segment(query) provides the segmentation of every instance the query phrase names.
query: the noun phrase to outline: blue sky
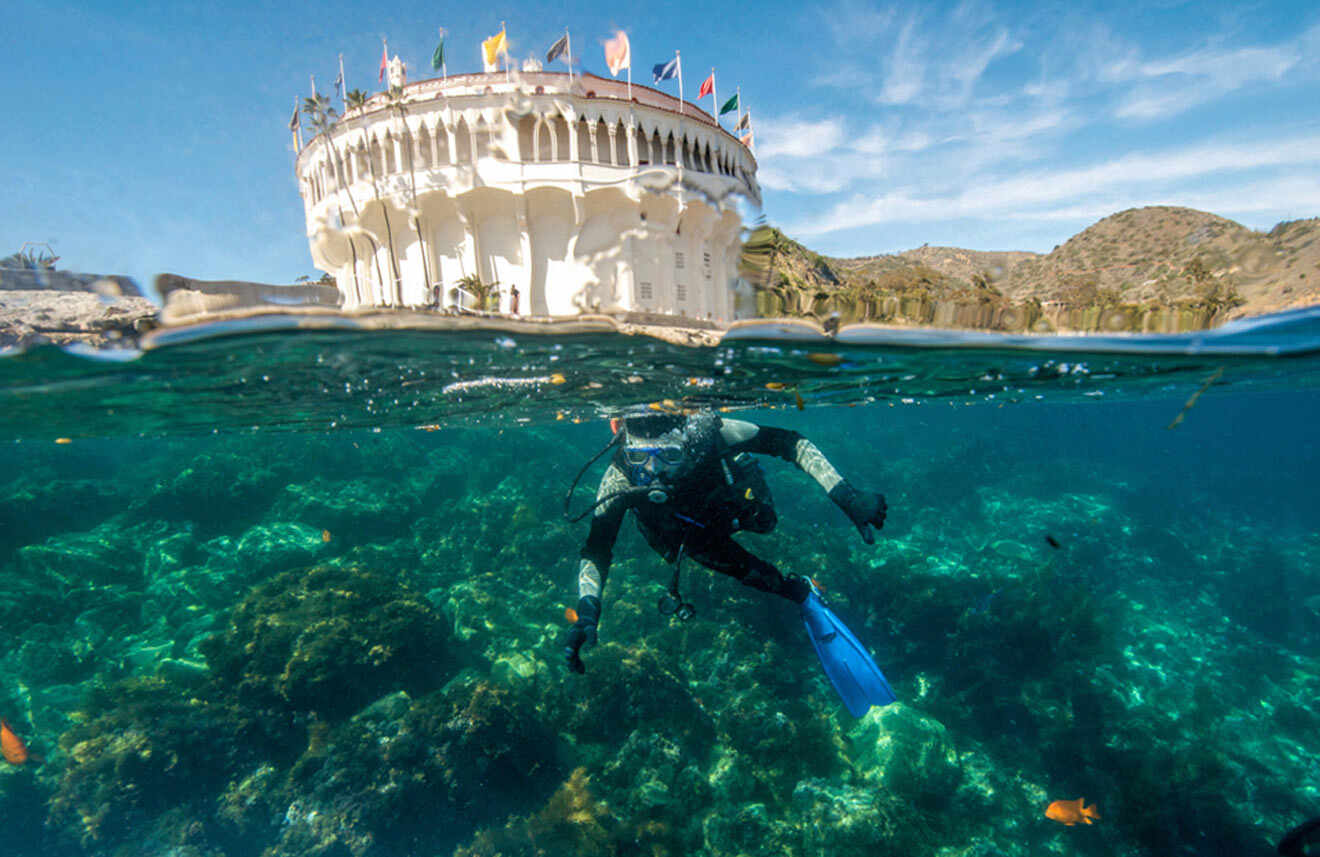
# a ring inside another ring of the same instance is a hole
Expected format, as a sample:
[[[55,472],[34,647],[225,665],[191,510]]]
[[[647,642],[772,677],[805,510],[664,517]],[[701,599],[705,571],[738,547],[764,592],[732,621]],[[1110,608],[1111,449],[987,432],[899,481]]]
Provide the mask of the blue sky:
[[[145,285],[156,271],[284,283],[312,270],[287,125],[295,99],[309,94],[309,74],[329,94],[342,52],[350,86],[375,91],[382,36],[409,65],[410,81],[427,77],[438,26],[448,29],[449,72],[480,71],[478,43],[506,21],[513,56],[541,55],[567,25],[583,69],[606,75],[601,44],[617,27],[630,32],[636,82],[649,82],[649,67],[682,49],[688,98],[714,66],[721,101],[739,85],[753,121],[767,218],[815,249],[834,255],[866,255],[930,244],[1045,251],[1108,213],[1141,204],[1179,204],[1209,210],[1262,230],[1281,220],[1320,216],[1320,10],[1314,3],[962,3],[897,5],[843,0],[823,3],[663,4],[496,2],[485,4],[323,2],[319,3],[20,2],[8,8],[1,78],[10,97],[0,135],[7,175],[0,191],[0,255],[28,241],[51,241],[68,269],[132,275]]]

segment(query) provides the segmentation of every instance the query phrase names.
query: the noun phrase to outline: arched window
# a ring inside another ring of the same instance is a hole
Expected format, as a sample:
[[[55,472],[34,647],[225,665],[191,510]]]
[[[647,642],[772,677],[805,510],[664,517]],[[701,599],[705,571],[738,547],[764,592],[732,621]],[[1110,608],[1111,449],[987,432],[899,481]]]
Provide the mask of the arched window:
[[[536,121],[529,115],[519,118],[517,127],[518,133],[519,159],[525,162],[531,162],[536,160],[536,152],[534,141]]]
[[[562,116],[556,116],[551,118],[551,123],[555,132],[556,150],[556,160],[563,161],[569,160],[570,156],[569,137],[569,128],[567,120]]]
[[[609,130],[603,118],[600,118],[596,124],[595,132],[597,151],[597,163],[608,165],[613,162],[613,157],[615,153],[611,150]]]
[[[398,169],[395,157],[395,142],[391,132],[386,132],[384,145],[385,163],[385,174],[390,175],[395,173]]]
[[[371,141],[370,158],[371,172],[374,177],[378,177],[384,174],[384,163],[381,148],[381,144],[378,138],[373,137]]]
[[[674,137],[671,131],[665,140],[664,149],[664,163],[671,165],[677,165],[676,160],[676,150]]]
[[[474,131],[474,137],[476,144],[476,159],[487,158],[491,156],[491,136],[489,127],[484,117],[479,116],[476,123]]]
[[[577,153],[579,161],[584,162],[589,162],[593,160],[589,126],[585,117],[582,117],[577,124]]]
[[[455,142],[455,161],[459,164],[468,164],[472,162],[472,146],[471,133],[465,118],[460,118],[454,130]]]
[[[649,153],[650,163],[655,164],[663,163],[664,147],[658,130],[653,132],[650,142]]]
[[[553,160],[552,144],[553,128],[543,119],[538,119],[534,129],[534,136],[536,161],[543,163]]]
[[[628,145],[628,131],[621,119],[616,123],[615,132],[615,158],[614,163],[619,166],[630,166],[630,159]]]
[[[435,165],[440,166],[451,164],[448,129],[442,123],[435,126],[434,139],[436,152]]]
[[[416,165],[423,168],[428,168],[432,165],[431,161],[432,155],[432,145],[431,136],[424,124],[418,127],[418,133],[416,139]]]

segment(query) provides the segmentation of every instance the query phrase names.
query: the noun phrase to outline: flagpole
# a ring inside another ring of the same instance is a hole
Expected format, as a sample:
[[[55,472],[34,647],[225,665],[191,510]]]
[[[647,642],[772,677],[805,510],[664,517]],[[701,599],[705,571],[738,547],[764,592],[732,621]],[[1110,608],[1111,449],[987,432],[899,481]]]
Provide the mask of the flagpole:
[[[711,72],[712,92],[714,112],[717,124],[717,127],[722,128],[720,122],[718,110],[719,106],[715,77],[715,70],[712,66]]]
[[[627,76],[627,96],[630,103],[632,102],[631,89],[631,59],[629,55],[628,73]]]
[[[571,37],[567,26],[565,30],[566,46],[566,50],[568,63],[570,83],[570,88],[573,82],[573,71],[571,45]]]
[[[300,130],[300,123],[298,120],[299,112],[299,103],[298,98],[295,94],[294,117],[294,125],[292,129],[293,139],[293,143],[296,155],[300,153],[301,149]]]
[[[506,74],[506,83],[511,83],[509,56],[507,46],[507,31],[506,24],[503,20],[501,23],[501,35],[502,37],[501,44]]]
[[[683,81],[681,59],[680,51],[675,50],[679,83],[679,89],[680,95],[679,99],[680,103],[680,115],[682,115],[684,110]]]

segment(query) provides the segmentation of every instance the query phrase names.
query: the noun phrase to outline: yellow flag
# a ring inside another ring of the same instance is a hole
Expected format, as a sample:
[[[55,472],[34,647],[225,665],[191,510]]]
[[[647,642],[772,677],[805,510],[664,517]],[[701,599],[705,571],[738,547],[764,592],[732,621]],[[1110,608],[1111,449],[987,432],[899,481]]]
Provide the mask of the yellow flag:
[[[498,70],[498,59],[501,54],[507,55],[508,50],[505,30],[503,27],[500,32],[482,42],[482,49],[485,72],[493,72]]]

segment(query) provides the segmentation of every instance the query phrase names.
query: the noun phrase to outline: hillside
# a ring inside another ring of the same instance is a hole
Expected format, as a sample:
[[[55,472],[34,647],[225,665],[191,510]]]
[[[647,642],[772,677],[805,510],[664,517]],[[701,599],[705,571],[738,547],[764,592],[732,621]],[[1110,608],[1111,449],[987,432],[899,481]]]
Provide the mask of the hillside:
[[[1159,206],[1124,211],[1098,221],[1047,254],[1013,251],[996,252],[925,246],[901,253],[859,258],[830,258],[815,253],[774,230],[762,240],[759,280],[758,308],[762,314],[836,316],[843,322],[868,321],[904,325],[930,324],[1005,330],[1061,331],[1078,330],[1171,332],[1213,326],[1235,318],[1320,303],[1320,218],[1282,223],[1267,233],[1256,232],[1226,218],[1187,208]]]

